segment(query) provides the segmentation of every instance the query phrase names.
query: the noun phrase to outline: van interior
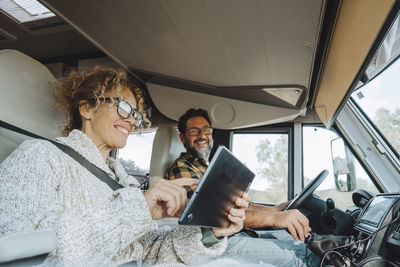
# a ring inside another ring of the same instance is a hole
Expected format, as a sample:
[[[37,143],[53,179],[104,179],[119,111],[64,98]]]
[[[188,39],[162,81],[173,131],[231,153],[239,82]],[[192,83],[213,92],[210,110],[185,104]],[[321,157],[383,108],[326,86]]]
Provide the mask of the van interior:
[[[144,190],[163,177],[166,167],[184,151],[176,128],[179,117],[189,108],[203,108],[209,112],[213,128],[214,148],[224,145],[257,175],[248,193],[253,202],[264,205],[274,205],[293,199],[292,208],[298,208],[308,217],[315,236],[308,244],[315,251],[320,251],[323,265],[344,266],[400,266],[400,111],[398,83],[400,67],[400,27],[399,22],[400,0],[255,0],[237,1],[221,0],[181,1],[177,0],[117,1],[48,0],[32,1],[2,0],[0,7],[0,163],[23,141],[33,138],[54,138],[60,134],[65,118],[53,111],[51,87],[54,81],[72,70],[85,71],[97,65],[125,69],[132,83],[144,91],[147,115],[152,123],[150,127],[130,136],[126,148],[111,152],[142,184]],[[29,266],[40,261],[55,248],[55,237],[50,232],[0,237],[0,266]],[[252,229],[262,238],[270,229]],[[173,218],[158,223],[177,223]]]

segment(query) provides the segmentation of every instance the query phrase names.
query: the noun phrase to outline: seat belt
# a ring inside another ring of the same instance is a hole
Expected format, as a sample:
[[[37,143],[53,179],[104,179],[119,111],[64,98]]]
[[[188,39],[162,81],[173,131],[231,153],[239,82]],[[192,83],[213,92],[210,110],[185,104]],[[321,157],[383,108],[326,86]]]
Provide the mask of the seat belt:
[[[67,154],[72,158],[79,163],[84,167],[90,172],[97,177],[115,191],[122,188],[122,186],[116,181],[110,177],[107,173],[90,162],[85,158],[73,149],[70,147],[52,140],[45,139],[47,140],[55,145],[62,151]]]
[[[116,190],[123,188],[119,183],[110,177],[107,173],[96,166],[90,162],[76,151],[70,147],[52,140],[45,138],[17,127],[0,120],[0,127],[31,137],[48,141],[54,144],[58,148],[84,167],[95,176],[108,185],[111,189]]]

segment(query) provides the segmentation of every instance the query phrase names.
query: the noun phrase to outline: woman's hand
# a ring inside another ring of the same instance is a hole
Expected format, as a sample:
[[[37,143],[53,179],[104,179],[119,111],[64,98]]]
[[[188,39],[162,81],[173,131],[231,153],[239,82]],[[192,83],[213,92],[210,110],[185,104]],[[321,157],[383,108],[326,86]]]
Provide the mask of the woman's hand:
[[[183,186],[189,186],[198,184],[200,180],[191,178],[182,178],[180,179],[172,180],[172,181],[161,179],[148,190],[143,194],[146,200],[150,210],[152,218],[156,220],[161,219],[166,217],[170,217],[179,216],[185,207],[187,203],[187,194],[186,190]]]
[[[228,218],[231,223],[230,224],[227,228],[221,228],[213,227],[212,230],[215,236],[215,237],[228,236],[232,235],[240,231],[243,227],[243,222],[245,218],[245,211],[248,207],[250,202],[249,196],[245,192],[243,195],[235,200],[235,203],[236,207],[231,208],[231,209],[228,215]]]

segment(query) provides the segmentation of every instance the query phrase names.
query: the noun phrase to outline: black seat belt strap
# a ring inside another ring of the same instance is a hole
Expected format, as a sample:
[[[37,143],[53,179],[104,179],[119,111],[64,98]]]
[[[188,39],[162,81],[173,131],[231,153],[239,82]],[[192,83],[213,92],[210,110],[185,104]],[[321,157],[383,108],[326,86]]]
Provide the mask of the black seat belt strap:
[[[52,140],[45,138],[27,131],[12,125],[0,120],[0,127],[7,129],[35,138],[46,140],[52,143],[56,146],[62,151],[67,154],[72,158],[79,163],[84,167],[90,172],[97,177],[115,191],[123,187],[119,183],[111,178],[107,173],[96,166],[90,162],[76,151],[70,147]]]
[[[67,154],[72,158],[79,163],[84,167],[90,172],[97,177],[102,181],[107,184],[110,188],[114,190],[114,191],[122,188],[122,187],[118,182],[113,179],[105,172],[90,162],[85,158],[73,149],[70,147],[60,143],[51,140],[47,140],[51,142],[56,146],[62,151]]]

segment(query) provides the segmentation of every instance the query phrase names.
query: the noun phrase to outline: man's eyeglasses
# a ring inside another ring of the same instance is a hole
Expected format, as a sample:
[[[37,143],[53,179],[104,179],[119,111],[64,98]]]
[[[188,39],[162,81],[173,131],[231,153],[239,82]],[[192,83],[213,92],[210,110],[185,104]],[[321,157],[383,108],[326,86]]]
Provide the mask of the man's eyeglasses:
[[[133,114],[134,122],[135,127],[140,127],[143,121],[143,116],[138,110],[133,108],[128,102],[120,98],[112,97],[98,97],[99,100],[110,101],[116,101],[118,102],[117,107],[117,112],[121,117],[125,119],[129,118],[130,115]]]
[[[211,135],[213,131],[213,128],[209,127],[205,127],[201,129],[197,128],[191,128],[185,131],[191,136],[197,136],[202,132],[206,135]]]

